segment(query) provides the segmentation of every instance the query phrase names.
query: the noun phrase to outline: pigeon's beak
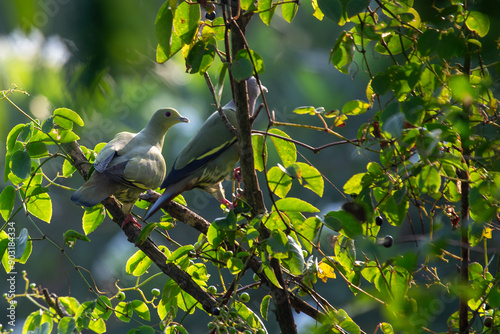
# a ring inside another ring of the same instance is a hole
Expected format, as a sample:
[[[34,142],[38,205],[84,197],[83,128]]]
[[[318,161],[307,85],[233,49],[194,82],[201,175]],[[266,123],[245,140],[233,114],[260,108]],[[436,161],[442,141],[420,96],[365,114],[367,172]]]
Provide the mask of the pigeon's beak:
[[[187,117],[183,117],[181,116],[177,118],[180,122],[182,122],[189,123],[190,121]]]

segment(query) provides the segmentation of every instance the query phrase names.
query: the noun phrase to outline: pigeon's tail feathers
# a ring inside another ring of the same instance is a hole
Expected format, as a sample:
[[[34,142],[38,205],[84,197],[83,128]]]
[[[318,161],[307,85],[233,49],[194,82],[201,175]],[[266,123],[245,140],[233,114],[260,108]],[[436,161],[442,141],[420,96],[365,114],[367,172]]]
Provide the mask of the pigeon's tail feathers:
[[[94,206],[98,204],[108,197],[119,191],[123,186],[119,183],[100,173],[95,170],[90,179],[76,191],[71,197],[71,201],[78,205],[86,207],[90,207]]]
[[[155,213],[165,204],[169,202],[175,197],[179,194],[179,192],[172,189],[167,188],[164,192],[152,206],[148,210],[143,218],[143,220],[147,220],[148,219]]]

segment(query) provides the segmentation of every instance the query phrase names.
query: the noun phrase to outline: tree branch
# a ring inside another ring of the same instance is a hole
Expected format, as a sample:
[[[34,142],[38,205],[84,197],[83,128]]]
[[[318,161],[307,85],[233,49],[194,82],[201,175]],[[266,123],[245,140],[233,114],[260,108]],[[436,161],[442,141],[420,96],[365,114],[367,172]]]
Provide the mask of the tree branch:
[[[183,290],[189,294],[201,304],[206,312],[211,313],[217,304],[216,300],[208,293],[203,290],[189,275],[172,262],[168,262],[167,256],[163,253],[151,239],[147,238],[142,244],[136,246],[144,252],[158,267],[161,271],[173,279],[179,286]],[[90,168],[89,164],[83,162],[88,162],[76,141],[66,144],[62,144],[63,148],[73,160],[73,164],[84,178],[87,179],[88,172]],[[113,197],[109,197],[101,202],[111,215],[113,221],[120,226],[126,217],[122,210],[119,202]],[[129,242],[135,244],[137,238],[140,233],[140,229],[133,224],[128,224],[124,226],[123,230],[126,235]],[[178,212],[180,216],[183,211],[179,209]],[[171,206],[178,209],[175,204]]]
[[[251,207],[251,212],[254,217],[265,213],[266,209],[263,198],[263,194],[259,186],[254,166],[254,160],[251,136],[251,121],[249,115],[249,109],[246,82],[244,81],[236,82],[232,77],[232,72],[230,71],[231,80],[233,89],[233,98],[236,104],[237,110],[237,121],[238,139],[240,154],[240,167],[246,194],[246,198]],[[282,334],[294,334],[298,332],[295,324],[287,289],[279,261],[274,258],[270,258],[270,264],[282,288],[280,289],[273,284],[268,282],[272,297],[276,307],[276,317],[280,327]],[[231,53],[234,57],[238,51],[245,48],[245,29],[251,18],[251,15],[240,15],[238,20],[230,20],[231,36]],[[269,231],[262,223],[259,231],[261,238],[265,239],[269,237]],[[240,1],[234,1],[233,6]],[[229,4],[228,11],[231,11]]]

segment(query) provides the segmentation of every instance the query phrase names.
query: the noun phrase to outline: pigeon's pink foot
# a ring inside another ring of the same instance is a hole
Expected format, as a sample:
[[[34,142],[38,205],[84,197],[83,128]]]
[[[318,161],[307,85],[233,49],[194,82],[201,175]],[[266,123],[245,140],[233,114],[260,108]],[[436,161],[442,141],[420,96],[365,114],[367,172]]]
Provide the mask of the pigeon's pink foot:
[[[241,169],[240,167],[236,167],[233,172],[234,173],[234,177],[237,182],[240,183],[241,183],[242,179],[241,173]]]
[[[140,229],[142,229],[142,227],[133,216],[130,212],[126,217],[121,226],[123,230],[123,228],[129,223],[131,223],[133,224]]]

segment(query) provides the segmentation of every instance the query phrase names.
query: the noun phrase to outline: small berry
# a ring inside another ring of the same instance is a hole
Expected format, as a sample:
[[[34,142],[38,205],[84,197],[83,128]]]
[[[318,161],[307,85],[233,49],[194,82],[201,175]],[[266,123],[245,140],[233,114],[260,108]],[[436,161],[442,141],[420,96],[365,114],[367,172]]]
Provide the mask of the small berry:
[[[221,315],[220,314],[220,309],[218,307],[214,307],[212,310],[212,314],[215,316]]]
[[[216,12],[214,11],[210,13],[207,12],[205,15],[205,18],[211,21],[213,21],[216,17]]]
[[[126,296],[124,292],[119,292],[117,295],[117,299],[121,301],[125,300],[125,298]]]
[[[241,294],[239,298],[240,298],[241,301],[245,303],[249,302],[250,298],[249,294],[246,292],[245,292]]]
[[[158,288],[153,288],[151,291],[152,295],[157,296],[158,296],[162,293],[161,292]]]
[[[298,294],[299,296],[303,297],[307,296],[307,292],[302,289],[299,289]]]
[[[486,317],[484,320],[484,326],[490,328],[492,327],[493,321],[492,317]]]
[[[383,220],[382,216],[377,216],[375,219],[375,221],[377,226],[381,226],[383,224]]]
[[[388,235],[384,238],[383,245],[384,247],[388,248],[392,246],[393,244],[393,237],[389,235]]]
[[[207,291],[211,294],[215,294],[217,293],[217,289],[216,287],[212,285],[211,287],[210,285],[207,289]]]
[[[209,322],[211,323],[208,323],[208,329],[212,330],[215,329],[215,324],[213,322]]]
[[[260,280],[259,276],[255,273],[253,275],[253,279],[256,283],[257,282]]]
[[[36,284],[35,283],[31,283],[29,286],[30,288],[34,290],[35,288],[36,290]]]

